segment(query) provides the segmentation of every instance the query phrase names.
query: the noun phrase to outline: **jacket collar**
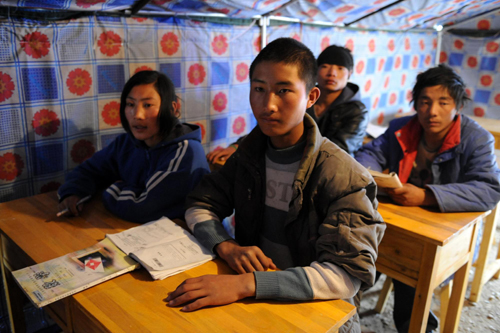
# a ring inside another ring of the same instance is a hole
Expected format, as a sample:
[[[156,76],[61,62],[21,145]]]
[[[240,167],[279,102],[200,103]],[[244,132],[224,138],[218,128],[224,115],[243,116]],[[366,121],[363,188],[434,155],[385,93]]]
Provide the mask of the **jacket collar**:
[[[295,177],[295,180],[305,184],[314,166],[322,141],[322,137],[316,124],[309,114],[306,113],[304,117],[304,130],[307,132],[306,137],[307,144],[302,157],[299,168]],[[264,135],[257,125],[248,136],[243,141],[237,151],[244,156],[254,165],[263,167],[265,152],[267,144],[268,136]]]
[[[418,148],[419,141],[421,137],[423,129],[418,120],[417,114],[410,119],[410,121],[399,130],[395,132],[396,137],[404,153],[409,152],[416,151]],[[458,114],[455,119],[445,138],[441,147],[438,153],[441,153],[445,151],[455,147],[460,143],[461,131],[461,116],[462,115]]]

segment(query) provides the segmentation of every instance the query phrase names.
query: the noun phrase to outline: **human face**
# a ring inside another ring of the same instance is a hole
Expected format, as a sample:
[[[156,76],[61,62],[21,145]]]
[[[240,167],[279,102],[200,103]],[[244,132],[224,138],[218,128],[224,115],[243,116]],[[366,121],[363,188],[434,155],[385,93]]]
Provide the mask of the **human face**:
[[[319,96],[319,89],[315,87],[309,92],[306,89],[306,84],[299,76],[297,66],[265,61],[263,61],[256,66],[251,79],[250,102],[252,109],[254,115],[262,132],[269,137],[274,147],[279,148],[284,148],[292,146],[299,142],[304,132],[303,120],[306,109],[313,105]]]
[[[158,114],[159,114],[161,102],[161,98],[154,86],[154,82],[150,84],[138,85],[132,88],[126,99],[125,114],[132,133],[135,138],[144,142],[149,147],[153,147],[161,141],[159,134]]]
[[[318,85],[321,91],[328,91],[335,92],[343,90],[346,86],[351,73],[347,68],[342,66],[331,64],[325,63],[318,67],[317,78]]]
[[[416,112],[417,110],[418,119],[426,135],[438,139],[443,139],[446,135],[451,127],[457,113],[455,101],[450,95],[448,89],[438,84],[437,86],[427,87],[421,91],[417,101]]]

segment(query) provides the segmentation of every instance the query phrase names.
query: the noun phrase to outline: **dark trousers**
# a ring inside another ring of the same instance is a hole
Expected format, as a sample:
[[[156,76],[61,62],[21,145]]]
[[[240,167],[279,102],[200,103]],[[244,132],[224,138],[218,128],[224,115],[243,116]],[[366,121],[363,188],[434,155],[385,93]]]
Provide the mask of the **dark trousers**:
[[[397,280],[393,279],[392,281],[394,286],[394,303],[393,318],[397,329],[399,333],[407,333],[409,328],[412,312],[413,305],[415,294],[415,288],[408,286]],[[435,315],[430,311],[428,320],[427,325],[426,332],[431,332],[438,327],[438,321]]]

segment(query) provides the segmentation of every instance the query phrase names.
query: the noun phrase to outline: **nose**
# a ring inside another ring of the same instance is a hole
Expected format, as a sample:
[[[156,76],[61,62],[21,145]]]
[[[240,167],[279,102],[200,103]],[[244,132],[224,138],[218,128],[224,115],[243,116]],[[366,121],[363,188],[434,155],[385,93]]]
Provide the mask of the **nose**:
[[[134,119],[145,119],[145,117],[146,113],[144,108],[140,105],[138,105],[132,110],[134,117]]]
[[[276,97],[274,93],[266,93],[264,97],[263,102],[264,111],[269,112],[277,112]]]
[[[439,103],[434,102],[433,101],[429,107],[429,115],[432,116],[436,116],[438,114],[439,106],[440,108]]]
[[[337,74],[337,69],[333,66],[331,66],[328,71],[328,74],[332,76],[337,76],[338,72]]]

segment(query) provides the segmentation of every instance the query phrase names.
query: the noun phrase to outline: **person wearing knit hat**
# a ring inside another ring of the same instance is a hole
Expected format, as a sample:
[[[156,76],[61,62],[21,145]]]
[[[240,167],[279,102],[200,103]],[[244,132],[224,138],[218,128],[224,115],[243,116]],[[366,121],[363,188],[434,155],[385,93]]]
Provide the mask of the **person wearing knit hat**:
[[[368,111],[360,99],[359,87],[355,84],[348,82],[353,70],[353,58],[349,49],[335,45],[331,45],[322,52],[317,59],[318,70],[317,75],[317,85],[320,90],[320,96],[318,102],[306,111],[316,122],[322,135],[329,139],[352,156],[362,145],[368,123]],[[246,136],[244,136],[226,148],[213,151],[207,154],[207,160],[213,164],[217,162],[226,160],[235,152],[239,145]]]
[[[348,82],[353,70],[353,58],[349,49],[335,45],[331,45],[322,52],[317,59],[318,70],[317,73],[317,85],[321,92],[320,96],[317,102],[307,111],[317,123],[322,135],[326,137],[350,154],[353,155],[362,145],[368,123],[368,111],[365,106],[360,100],[359,87],[355,84]]]

